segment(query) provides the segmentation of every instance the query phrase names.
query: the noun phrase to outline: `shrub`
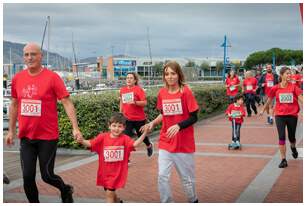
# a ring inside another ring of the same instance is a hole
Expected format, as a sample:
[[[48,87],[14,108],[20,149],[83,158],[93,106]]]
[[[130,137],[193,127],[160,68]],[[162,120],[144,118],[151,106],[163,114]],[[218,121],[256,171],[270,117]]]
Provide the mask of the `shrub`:
[[[80,129],[85,139],[92,138],[102,131],[108,131],[108,121],[113,112],[119,111],[119,91],[107,91],[102,94],[85,94],[77,96],[70,96],[76,109],[76,113]],[[199,105],[199,119],[203,119],[206,115],[214,112],[223,110],[226,106],[227,100],[224,86],[218,85],[199,85],[191,87]],[[58,104],[59,122],[60,135],[59,142],[59,147],[76,148],[81,148],[81,146],[72,139],[72,127],[68,117],[65,112],[62,104]],[[156,105],[158,89],[148,89],[146,92],[148,105],[144,108],[149,121],[153,120],[160,113],[155,109]]]

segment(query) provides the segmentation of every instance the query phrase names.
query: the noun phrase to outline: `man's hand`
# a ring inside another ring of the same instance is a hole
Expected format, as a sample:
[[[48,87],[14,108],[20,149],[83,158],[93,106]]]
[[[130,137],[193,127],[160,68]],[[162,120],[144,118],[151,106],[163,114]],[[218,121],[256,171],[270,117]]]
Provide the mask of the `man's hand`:
[[[79,129],[80,128],[76,128],[74,129],[73,130],[73,137],[76,141],[78,138],[83,138],[82,134]]]
[[[5,141],[8,146],[14,145],[14,140],[15,134],[16,133],[12,132],[9,131],[5,138]]]
[[[167,137],[170,138],[174,137],[178,132],[179,132],[180,128],[178,124],[176,124],[172,126],[167,129]]]

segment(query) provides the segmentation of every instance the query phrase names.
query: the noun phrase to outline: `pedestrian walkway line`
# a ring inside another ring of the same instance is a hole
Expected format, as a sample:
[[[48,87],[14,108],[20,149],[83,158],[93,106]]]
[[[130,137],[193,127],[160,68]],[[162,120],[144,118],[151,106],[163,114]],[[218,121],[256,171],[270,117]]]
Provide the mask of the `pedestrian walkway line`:
[[[3,198],[4,202],[14,201],[18,201],[22,202],[26,201],[27,203],[27,199],[25,193],[5,193]],[[74,202],[77,203],[105,203],[106,201],[105,199],[99,198],[82,198],[74,196],[73,195]],[[61,203],[61,199],[59,196],[49,195],[39,195],[39,199],[41,203]]]
[[[75,168],[94,161],[98,160],[98,156],[97,155],[93,155],[93,156],[79,160],[75,161],[59,166],[54,169],[55,173],[59,173],[67,170]],[[4,185],[3,190],[4,191],[8,191],[15,188],[19,187],[23,185],[23,178],[20,178],[11,182],[7,185]],[[40,180],[41,179],[40,172],[37,172],[36,179],[36,180]]]
[[[277,168],[280,160],[279,156],[280,156],[279,150],[273,157],[253,180],[248,186],[240,195],[236,201],[238,203],[262,203],[270,192],[273,186],[281,174],[284,169]],[[296,133],[297,141],[296,139],[297,144],[297,146],[300,141],[302,141],[302,136],[303,132],[302,129],[302,124],[301,122],[298,126]],[[288,148],[290,144],[286,144],[287,146],[287,151],[290,151],[290,148]],[[292,160],[292,157],[287,158]]]
[[[236,154],[232,153],[228,153],[212,152],[195,152],[194,155],[197,156],[214,157],[237,157],[254,158],[259,158],[270,159],[274,156],[270,155],[266,155],[254,154],[242,154],[237,152]],[[145,154],[148,152],[144,151],[137,151],[132,153],[136,154]],[[158,155],[158,152],[156,152],[152,155]]]
[[[213,125],[203,125],[203,127],[208,128],[225,128],[232,129],[230,125],[226,124],[220,124],[216,125],[212,124]],[[244,130],[245,129],[247,128],[262,129],[270,129],[274,127],[264,126],[252,126],[245,124],[247,125],[243,125]]]
[[[271,148],[278,148],[278,145],[270,144],[244,144],[241,146],[246,147],[256,147]],[[207,146],[222,146],[227,147],[228,145],[229,144],[223,143],[210,143],[200,142],[196,142],[196,145]]]

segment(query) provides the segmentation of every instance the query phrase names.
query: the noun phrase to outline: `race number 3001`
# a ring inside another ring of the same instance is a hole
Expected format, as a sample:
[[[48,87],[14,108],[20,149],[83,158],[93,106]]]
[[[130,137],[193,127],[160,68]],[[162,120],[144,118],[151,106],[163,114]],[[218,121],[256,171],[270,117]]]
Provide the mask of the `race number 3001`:
[[[104,161],[107,162],[114,162],[123,161],[124,157],[124,146],[109,146],[104,148]]]
[[[163,110],[163,114],[166,115],[172,115],[183,114],[181,99],[170,99],[168,100],[163,100],[162,102]]]
[[[41,100],[22,99],[21,102],[21,115],[24,116],[41,116]]]
[[[279,95],[279,99],[280,103],[293,103],[293,94],[291,93],[280,93]]]

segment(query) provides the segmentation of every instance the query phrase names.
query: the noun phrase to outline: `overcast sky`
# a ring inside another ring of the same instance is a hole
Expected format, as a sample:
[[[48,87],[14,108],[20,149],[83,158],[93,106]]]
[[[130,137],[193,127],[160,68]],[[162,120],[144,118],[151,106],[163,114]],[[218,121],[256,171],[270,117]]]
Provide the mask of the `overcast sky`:
[[[3,27],[4,31],[3,36],[4,40],[22,43],[34,41],[40,44],[42,40],[44,26],[48,15],[51,17],[50,42],[51,51],[56,52],[68,58],[72,58],[72,31],[74,35],[74,40],[78,58],[101,55],[106,57],[112,54],[112,47],[114,54],[124,54],[145,57],[149,56],[148,43],[148,32],[150,37],[152,57],[223,57],[223,50],[221,46],[225,34],[227,35],[230,43],[229,54],[230,58],[246,58],[250,53],[261,50],[265,50],[275,47],[286,49],[302,49],[302,24],[298,4],[185,4],[11,4],[5,3],[3,10]],[[47,45],[45,41],[44,48]]]

